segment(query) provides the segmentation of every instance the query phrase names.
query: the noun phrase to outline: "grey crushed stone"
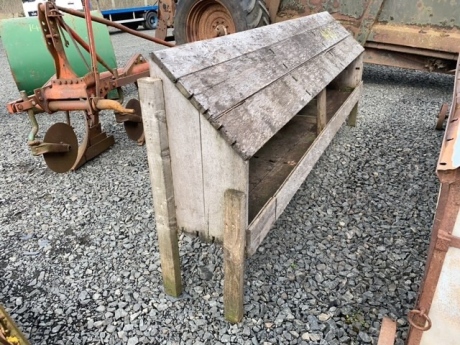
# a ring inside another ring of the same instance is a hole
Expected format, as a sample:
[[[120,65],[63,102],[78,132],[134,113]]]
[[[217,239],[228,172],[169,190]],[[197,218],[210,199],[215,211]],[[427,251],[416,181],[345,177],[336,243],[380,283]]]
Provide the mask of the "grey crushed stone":
[[[240,325],[231,325],[224,321],[222,311],[222,247],[183,236],[179,240],[185,290],[182,297],[174,300],[163,292],[145,147],[139,147],[128,139],[111,114],[102,115],[103,127],[116,138],[116,145],[74,173],[56,175],[48,170],[42,160],[31,156],[25,141],[30,128],[26,114],[10,116],[1,106],[0,146],[0,266],[3,278],[0,282],[0,300],[33,344],[222,344],[376,344],[382,317],[389,316],[398,321],[398,344],[403,344],[408,328],[406,313],[414,305],[423,271],[438,188],[434,171],[443,133],[433,130],[436,115],[442,102],[451,102],[453,77],[372,66],[366,66],[364,76],[365,86],[357,128],[343,127],[255,255],[248,260],[245,291],[245,317]],[[115,31],[111,36],[119,64],[124,64],[135,51],[146,55],[157,46]],[[0,52],[2,99],[4,103],[19,98],[2,48]],[[65,117],[61,114],[37,116],[43,130]],[[81,114],[72,115],[77,131],[82,131]],[[127,87],[127,96],[135,97],[135,87]]]

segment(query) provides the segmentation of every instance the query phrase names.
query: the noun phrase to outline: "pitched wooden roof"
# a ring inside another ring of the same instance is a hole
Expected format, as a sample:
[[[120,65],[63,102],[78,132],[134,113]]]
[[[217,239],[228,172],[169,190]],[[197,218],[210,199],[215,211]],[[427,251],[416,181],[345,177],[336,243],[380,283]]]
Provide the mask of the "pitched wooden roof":
[[[176,85],[178,88],[221,134],[243,159],[249,159],[279,130],[364,50],[341,25],[335,21],[328,12],[316,14],[210,40],[196,42],[152,53],[152,59]]]

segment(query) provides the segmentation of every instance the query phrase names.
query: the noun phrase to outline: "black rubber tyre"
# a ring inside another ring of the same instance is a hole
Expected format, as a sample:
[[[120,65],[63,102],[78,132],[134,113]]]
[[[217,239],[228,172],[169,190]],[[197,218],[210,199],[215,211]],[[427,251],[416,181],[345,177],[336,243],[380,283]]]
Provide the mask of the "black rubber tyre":
[[[149,11],[145,16],[145,20],[143,23],[143,27],[148,30],[152,30],[157,28],[158,22],[158,16],[157,12],[151,11]]]
[[[269,24],[269,14],[263,0],[179,0],[177,5],[174,23],[174,36],[177,44],[182,44],[204,39],[213,38],[217,36],[216,26],[226,27],[225,32],[229,34],[259,27]]]
[[[123,23],[123,27],[124,26],[130,29],[135,30],[138,28],[139,24],[139,22],[130,22],[128,23]]]

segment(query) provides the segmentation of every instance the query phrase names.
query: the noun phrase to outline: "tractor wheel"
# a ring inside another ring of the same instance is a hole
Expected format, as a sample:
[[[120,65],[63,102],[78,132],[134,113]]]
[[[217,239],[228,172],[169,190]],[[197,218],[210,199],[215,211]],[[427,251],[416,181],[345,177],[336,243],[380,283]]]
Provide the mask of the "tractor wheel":
[[[177,44],[181,44],[201,40],[207,39],[251,29],[269,24],[269,14],[264,2],[265,1],[259,0],[179,0],[176,11],[174,23],[174,35]]]

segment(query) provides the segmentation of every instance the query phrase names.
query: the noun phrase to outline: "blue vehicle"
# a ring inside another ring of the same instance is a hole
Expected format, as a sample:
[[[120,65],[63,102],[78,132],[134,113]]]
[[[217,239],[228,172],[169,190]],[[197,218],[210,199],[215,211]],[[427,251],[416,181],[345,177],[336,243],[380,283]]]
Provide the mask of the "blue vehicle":
[[[103,10],[101,12],[104,18],[111,21],[116,22],[134,30],[138,28],[141,23],[145,29],[156,29],[158,22],[158,5],[154,5],[152,6],[135,7],[125,8],[119,8],[115,9]]]

